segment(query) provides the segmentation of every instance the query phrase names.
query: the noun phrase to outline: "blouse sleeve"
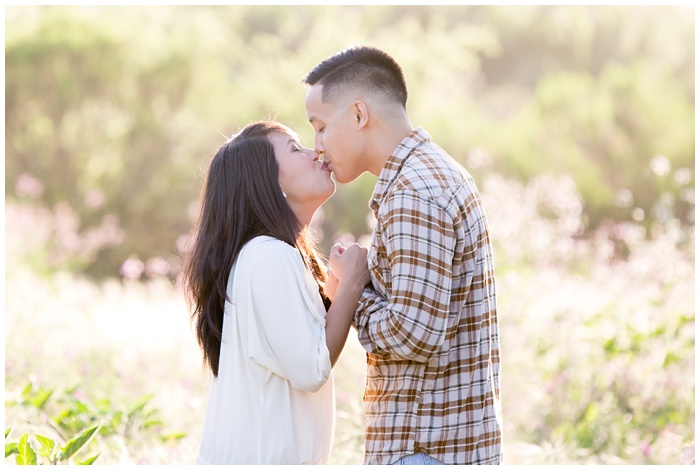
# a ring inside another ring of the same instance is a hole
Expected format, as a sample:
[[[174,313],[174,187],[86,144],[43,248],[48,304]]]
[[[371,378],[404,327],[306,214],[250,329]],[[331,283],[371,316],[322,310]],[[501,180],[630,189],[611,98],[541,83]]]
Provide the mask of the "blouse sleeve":
[[[279,241],[270,241],[259,245],[260,249],[256,250],[250,274],[251,298],[256,327],[259,331],[254,332],[260,344],[251,344],[250,354],[253,360],[273,373],[289,381],[294,388],[311,392],[319,390],[328,379],[331,371],[330,355],[326,343],[324,308],[319,293],[311,291],[308,279],[311,275],[303,263],[297,250]]]

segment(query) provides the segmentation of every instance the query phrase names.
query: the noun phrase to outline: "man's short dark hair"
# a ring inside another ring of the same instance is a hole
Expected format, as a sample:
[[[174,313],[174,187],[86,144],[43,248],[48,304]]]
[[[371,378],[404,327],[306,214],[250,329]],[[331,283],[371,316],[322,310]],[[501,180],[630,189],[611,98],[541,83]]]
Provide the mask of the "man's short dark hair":
[[[405,110],[408,94],[405,80],[402,70],[396,61],[386,53],[376,48],[364,46],[358,46],[349,48],[337,53],[320,63],[312,70],[308,74],[302,82],[311,86],[318,84],[322,85],[323,89],[322,100],[327,103],[337,96],[346,87],[353,86],[382,94],[391,100],[402,105]]]

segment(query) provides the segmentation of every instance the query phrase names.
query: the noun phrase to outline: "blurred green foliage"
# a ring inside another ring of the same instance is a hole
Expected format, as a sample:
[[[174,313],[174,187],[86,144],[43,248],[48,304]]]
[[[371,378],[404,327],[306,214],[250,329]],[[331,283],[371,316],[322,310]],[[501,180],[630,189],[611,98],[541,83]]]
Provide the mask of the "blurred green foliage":
[[[110,446],[117,440],[123,448],[126,443],[133,448],[133,441],[143,441],[145,436],[158,437],[164,441],[185,437],[185,433],[174,433],[166,434],[157,432],[163,424],[157,417],[159,411],[149,405],[153,395],[144,396],[127,409],[119,409],[108,399],[100,399],[91,404],[75,395],[86,393],[76,385],[67,389],[45,388],[36,383],[29,382],[24,388],[19,396],[13,397],[11,392],[4,406],[12,410],[12,421],[20,423],[17,427],[47,432],[51,438],[35,432],[33,437],[38,444],[39,454],[44,458],[37,460],[37,453],[32,443],[31,434],[26,432],[21,436],[18,443],[7,441],[15,426],[8,427],[5,432],[6,459],[15,454],[16,463],[22,465],[36,465],[41,460],[46,464],[56,465],[60,463],[86,465],[92,464],[104,450],[111,450]],[[77,462],[73,462],[75,453],[85,448],[95,454],[88,458],[82,457]]]
[[[10,6],[5,9],[6,142],[5,173],[6,201],[31,202],[55,212],[66,205],[73,211],[76,235],[111,226],[90,253],[68,268],[97,277],[114,276],[127,258],[168,260],[171,275],[177,274],[177,257],[192,223],[203,174],[209,159],[224,138],[254,119],[275,118],[298,130],[307,146],[312,145],[312,132],[305,119],[303,77],[318,61],[350,45],[363,43],[385,49],[403,66],[409,88],[409,113],[415,126],[423,126],[437,142],[480,179],[495,172],[524,182],[542,173],[571,175],[584,201],[582,236],[608,221],[636,220],[648,228],[658,219],[677,218],[684,224],[694,224],[694,14],[691,6],[249,6],[124,6]],[[323,251],[343,232],[358,237],[368,232],[366,216],[375,178],[368,174],[344,187],[325,205],[319,227]]]

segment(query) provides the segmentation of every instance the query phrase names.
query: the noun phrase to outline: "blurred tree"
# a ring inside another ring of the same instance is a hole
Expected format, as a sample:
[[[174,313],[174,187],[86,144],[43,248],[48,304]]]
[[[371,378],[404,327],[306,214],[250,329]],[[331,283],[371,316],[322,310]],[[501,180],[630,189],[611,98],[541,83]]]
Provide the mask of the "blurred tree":
[[[116,213],[127,236],[120,248],[104,250],[87,269],[87,273],[100,276],[116,274],[121,262],[132,254],[143,258],[175,252],[176,237],[188,230],[187,208],[197,193],[192,181],[193,149],[186,144],[198,133],[195,129],[192,137],[181,132],[193,122],[183,101],[191,81],[192,60],[188,48],[180,48],[184,39],[169,41],[165,50],[145,49],[143,37],[134,38],[111,26],[107,19],[117,20],[127,11],[112,9],[113,15],[86,18],[75,14],[73,9],[45,8],[33,28],[13,31],[6,42],[6,131],[7,135],[6,188],[12,188],[18,175],[29,174],[38,177],[44,184],[43,202],[50,207],[65,201],[78,212],[82,231],[95,225],[107,214]],[[158,30],[158,23],[149,22],[151,33]]]
[[[108,214],[116,214],[126,235],[121,246],[102,249],[86,271],[95,276],[115,275],[126,258],[177,258],[177,240],[189,230],[204,171],[217,146],[244,124],[263,118],[276,118],[299,132],[308,147],[314,140],[303,106],[305,90],[300,81],[311,68],[327,56],[352,44],[371,44],[392,54],[403,67],[409,86],[409,113],[415,126],[422,126],[480,181],[491,171],[524,181],[544,173],[570,174],[584,198],[589,231],[605,220],[643,219],[648,226],[659,217],[675,217],[693,225],[694,189],[694,23],[688,7],[590,6],[238,6],[77,7],[53,6],[7,7],[6,12],[6,197],[9,202],[23,198],[15,183],[36,177],[45,186],[39,201],[50,209],[66,201],[80,220],[81,232],[100,225]],[[368,203],[376,178],[367,174],[351,185],[339,185],[336,195],[324,206],[322,249],[327,250],[336,234],[351,232],[356,238],[367,232]]]
[[[565,173],[573,176],[586,202],[586,212],[590,228],[595,228],[603,219],[628,220],[641,209],[646,216],[644,222],[648,226],[654,222],[654,207],[667,198],[671,214],[686,223],[694,223],[687,190],[694,187],[694,91],[694,52],[691,34],[693,21],[686,8],[608,7],[485,8],[484,16],[499,24],[512,26],[498,29],[503,48],[501,54],[482,57],[483,69],[491,88],[492,102],[516,98],[512,111],[503,111],[483,124],[483,146],[492,151],[498,172],[524,180],[541,173]],[[668,171],[653,171],[654,162],[666,162]]]

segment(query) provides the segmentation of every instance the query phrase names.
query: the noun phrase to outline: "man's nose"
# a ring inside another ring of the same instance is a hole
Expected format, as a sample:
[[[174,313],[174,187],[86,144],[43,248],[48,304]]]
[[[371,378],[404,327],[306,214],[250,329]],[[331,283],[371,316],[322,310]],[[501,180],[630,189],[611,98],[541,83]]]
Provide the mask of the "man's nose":
[[[324,148],[323,141],[320,135],[316,135],[315,137],[314,144],[314,148],[315,152],[319,155],[319,158],[324,152]]]

